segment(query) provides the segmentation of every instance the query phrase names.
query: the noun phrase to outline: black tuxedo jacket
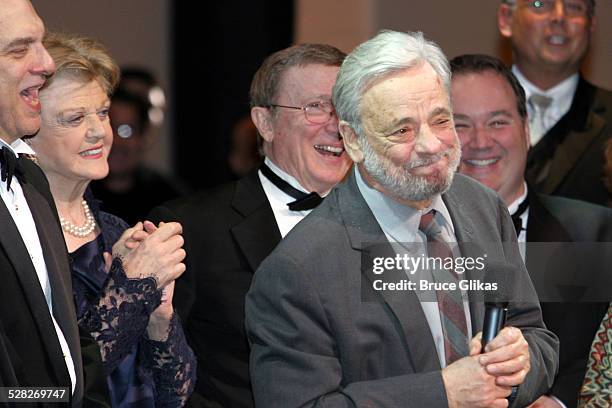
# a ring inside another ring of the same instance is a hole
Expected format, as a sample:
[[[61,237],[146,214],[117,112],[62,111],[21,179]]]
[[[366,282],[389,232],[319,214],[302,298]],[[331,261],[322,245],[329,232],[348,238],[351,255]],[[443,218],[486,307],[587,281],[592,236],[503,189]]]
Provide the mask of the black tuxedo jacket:
[[[190,401],[190,406],[223,407],[253,407],[253,401],[249,372],[249,349],[244,328],[244,300],[255,270],[281,239],[275,218],[256,171],[238,181],[185,198],[172,201],[154,209],[149,218],[153,221],[177,221],[182,224],[187,254],[186,262],[187,270],[176,283],[174,303],[182,319],[188,340],[198,359],[198,367],[196,389]]]
[[[2,277],[0,289],[0,381],[2,386],[57,386],[70,387],[71,383],[62,352],[36,272],[20,234],[3,200],[0,200],[0,273]],[[81,406],[83,391],[83,379],[79,336],[73,299],[70,270],[67,253],[57,214],[47,181],[40,169],[28,159],[19,158],[20,165],[25,175],[25,181],[20,182],[36,225],[48,272],[52,292],[53,314],[66,339],[74,362],[76,374],[76,386],[72,406]]]
[[[596,87],[581,77],[580,78],[570,110],[538,143],[529,150],[526,173],[526,177],[535,190],[542,193],[568,197],[608,206],[612,196],[603,183],[604,145],[612,136],[612,92]]]
[[[552,303],[541,302],[543,319],[548,329],[558,336],[560,344],[560,352],[559,371],[554,384],[549,393],[562,400],[568,408],[576,407],[580,388],[584,378],[590,347],[603,316],[606,312],[608,303]],[[527,229],[527,242],[612,242],[612,210],[602,207],[579,201],[530,193],[529,215]],[[530,267],[530,258],[528,249],[526,263],[529,274],[537,273],[536,268]]]

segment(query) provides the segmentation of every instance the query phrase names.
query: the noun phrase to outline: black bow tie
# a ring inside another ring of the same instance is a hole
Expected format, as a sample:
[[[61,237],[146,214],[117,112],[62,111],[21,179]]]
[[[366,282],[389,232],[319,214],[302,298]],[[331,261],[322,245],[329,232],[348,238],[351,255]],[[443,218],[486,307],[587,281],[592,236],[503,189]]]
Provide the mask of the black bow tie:
[[[296,200],[287,204],[290,210],[295,211],[301,211],[313,209],[321,203],[323,199],[315,191],[308,194],[301,191],[295,188],[272,171],[266,164],[262,164],[260,168],[263,175],[279,189],[288,195],[296,199]]]
[[[520,204],[516,212],[511,215],[512,220],[516,231],[517,237],[520,235],[521,230],[523,230],[522,224],[522,220],[521,216],[524,214],[527,209],[529,205],[529,195],[527,195],[523,201]]]
[[[2,147],[0,150],[0,167],[1,165],[0,177],[1,181],[6,182],[7,186],[7,191],[9,190],[12,179],[16,172],[17,164],[17,158],[13,151],[6,147]]]

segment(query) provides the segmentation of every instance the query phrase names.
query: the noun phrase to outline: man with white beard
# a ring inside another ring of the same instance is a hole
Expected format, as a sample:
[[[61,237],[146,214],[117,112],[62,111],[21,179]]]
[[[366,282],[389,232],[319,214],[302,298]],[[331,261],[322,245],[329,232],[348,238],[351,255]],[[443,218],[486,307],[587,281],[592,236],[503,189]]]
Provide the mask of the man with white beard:
[[[357,47],[343,63],[332,93],[345,149],[356,164],[348,179],[331,192],[325,202],[295,227],[258,269],[246,300],[246,326],[251,348],[251,371],[256,406],[303,406],[334,407],[358,406],[393,407],[405,406],[506,407],[510,396],[517,406],[525,406],[544,392],[551,383],[557,367],[558,344],[555,336],[544,328],[537,301],[510,302],[506,327],[481,352],[480,337],[484,312],[483,300],[459,290],[434,293],[436,297],[425,302],[415,291],[376,291],[370,281],[372,247],[393,259],[398,245],[435,243],[451,252],[451,242],[473,242],[478,249],[460,247],[462,257],[483,256],[509,264],[509,274],[504,277],[511,300],[537,299],[520,257],[512,223],[503,202],[490,191],[455,172],[461,155],[450,106],[450,73],[447,60],[435,44],[424,39],[421,33],[384,32]],[[381,276],[385,279],[407,279],[405,271],[388,269]],[[458,279],[455,271],[436,271],[435,279]],[[433,256],[433,247],[427,246],[428,255]]]

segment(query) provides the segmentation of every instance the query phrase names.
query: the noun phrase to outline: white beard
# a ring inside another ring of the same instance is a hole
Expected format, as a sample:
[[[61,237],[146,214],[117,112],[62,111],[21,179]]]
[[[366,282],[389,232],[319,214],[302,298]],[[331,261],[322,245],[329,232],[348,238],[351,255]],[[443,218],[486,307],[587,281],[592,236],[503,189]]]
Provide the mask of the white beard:
[[[444,152],[434,156],[420,158],[415,161],[406,163],[399,167],[392,163],[387,157],[378,155],[371,146],[364,135],[362,139],[362,151],[364,155],[363,167],[368,174],[378,183],[391,193],[402,200],[413,201],[420,201],[427,200],[438,194],[444,193],[450,186],[457,168],[460,162],[460,147],[457,136],[455,147],[450,147]],[[437,177],[432,183],[424,176],[415,176],[409,172],[412,168],[437,162],[443,155],[448,157],[448,167],[446,173],[441,177]]]

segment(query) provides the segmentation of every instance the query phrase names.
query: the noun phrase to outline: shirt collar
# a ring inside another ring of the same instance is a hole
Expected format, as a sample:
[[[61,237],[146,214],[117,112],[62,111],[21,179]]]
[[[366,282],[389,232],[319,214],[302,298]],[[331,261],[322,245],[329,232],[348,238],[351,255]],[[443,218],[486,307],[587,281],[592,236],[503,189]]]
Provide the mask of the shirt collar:
[[[363,179],[356,165],[354,168],[357,185],[364,199],[371,210],[382,229],[390,235],[397,237],[405,236],[407,231],[413,238],[405,241],[415,241],[420,221],[422,215],[432,210],[436,210],[437,216],[443,217],[444,221],[450,228],[451,233],[454,234],[454,228],[452,224],[450,214],[440,195],[436,195],[432,201],[431,205],[423,210],[419,210],[402,204],[387,196],[371,186]]]
[[[555,105],[563,101],[572,101],[575,92],[579,81],[579,75],[577,72],[551,88],[547,90],[542,90],[528,80],[520,71],[516,65],[512,65],[512,71],[519,81],[525,90],[527,101],[532,94],[540,94],[552,98]]]
[[[508,212],[512,215],[517,211],[520,205],[526,198],[528,193],[527,185],[524,181],[523,183],[524,187],[524,191],[522,195],[512,202],[507,208],[508,208]]]
[[[311,193],[303,188],[299,182],[292,176],[287,173],[281,169],[276,165],[266,156],[264,163],[276,174],[282,179],[289,183],[290,185],[299,190],[306,193]]]
[[[6,147],[10,149],[17,157],[21,154],[36,155],[32,148],[21,139],[16,139],[13,143],[9,144],[4,141],[5,140],[0,139],[0,147]]]
[[[11,146],[17,155],[21,154],[34,155],[36,154],[34,150],[25,142],[21,139],[19,138],[12,143]]]

